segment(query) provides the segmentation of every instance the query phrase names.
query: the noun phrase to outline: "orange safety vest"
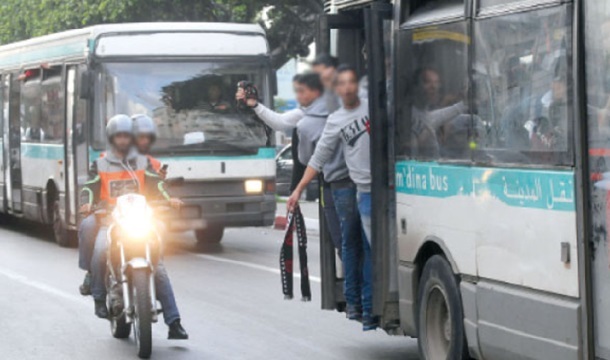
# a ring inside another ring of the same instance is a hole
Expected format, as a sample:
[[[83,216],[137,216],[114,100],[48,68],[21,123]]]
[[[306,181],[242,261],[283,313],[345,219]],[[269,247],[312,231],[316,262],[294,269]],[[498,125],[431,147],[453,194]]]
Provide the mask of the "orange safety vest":
[[[161,169],[162,165],[161,161],[158,160],[150,155],[146,155],[150,162],[152,167],[155,171],[155,172],[159,173]]]

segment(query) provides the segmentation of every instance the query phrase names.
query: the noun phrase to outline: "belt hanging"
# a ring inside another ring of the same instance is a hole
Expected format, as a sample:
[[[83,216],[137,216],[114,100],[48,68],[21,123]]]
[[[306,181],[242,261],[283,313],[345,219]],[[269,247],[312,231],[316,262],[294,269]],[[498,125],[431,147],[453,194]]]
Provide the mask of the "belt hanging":
[[[307,245],[307,238],[305,224],[303,216],[298,205],[293,212],[289,212],[288,215],[286,232],[280,255],[280,265],[282,285],[283,292],[286,300],[290,300],[294,298],[293,285],[293,257],[294,231],[297,231],[298,246],[301,277],[301,287],[302,301],[311,301],[311,291],[308,268]]]

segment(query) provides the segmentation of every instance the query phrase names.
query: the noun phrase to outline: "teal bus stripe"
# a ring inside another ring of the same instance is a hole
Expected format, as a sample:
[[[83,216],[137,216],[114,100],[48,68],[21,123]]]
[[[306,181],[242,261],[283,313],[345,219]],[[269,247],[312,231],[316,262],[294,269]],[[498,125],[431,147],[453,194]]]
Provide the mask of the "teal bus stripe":
[[[21,154],[22,158],[42,159],[51,160],[64,160],[64,144],[45,144],[25,143],[21,143]]]
[[[159,160],[163,162],[172,161],[223,161],[246,160],[256,160],[275,159],[276,151],[274,148],[260,148],[257,154],[249,155],[223,156],[193,155],[185,156],[178,156],[170,157],[164,156],[157,158]],[[99,158],[102,151],[92,150],[89,151],[89,159],[92,163],[95,159]]]
[[[16,52],[10,51],[8,55],[0,56],[0,67],[7,67],[40,61],[42,62],[63,57],[80,56],[85,57],[85,54],[88,44],[85,42],[80,41],[72,43],[59,45],[54,47],[44,48],[28,51],[24,51]]]
[[[574,171],[556,171],[528,169],[509,169],[459,166],[434,163],[424,163],[412,161],[404,161],[396,163],[396,188],[398,193],[424,197],[445,198],[460,196],[474,197],[478,200],[483,201],[494,198],[512,207],[532,208],[556,211],[575,211],[576,206],[574,186],[575,182]]]
[[[223,156],[217,156],[199,155],[191,156],[159,157],[158,160],[163,161],[220,161],[243,160],[254,160],[275,159],[276,154],[276,150],[273,148],[260,148],[257,154],[249,155]]]

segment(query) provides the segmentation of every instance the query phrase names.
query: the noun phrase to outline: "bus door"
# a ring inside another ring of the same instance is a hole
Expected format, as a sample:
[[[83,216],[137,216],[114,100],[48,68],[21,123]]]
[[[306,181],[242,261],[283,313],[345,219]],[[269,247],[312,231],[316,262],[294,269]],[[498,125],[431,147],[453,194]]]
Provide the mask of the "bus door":
[[[5,148],[7,155],[7,165],[5,173],[5,183],[7,187],[7,206],[10,212],[17,214],[22,214],[22,182],[21,159],[21,138],[22,134],[21,121],[21,81],[15,73],[7,76],[4,85],[9,87],[8,121],[5,121],[4,133],[8,136],[5,137]]]
[[[2,144],[0,150],[1,154],[0,157],[0,211],[6,211],[6,194],[7,188],[5,172],[6,170],[6,159],[8,151],[8,141],[6,136],[5,127],[8,122],[8,108],[9,104],[8,100],[9,92],[8,94],[9,87],[7,81],[8,76],[6,75],[1,77],[0,82],[1,89],[0,96],[1,111],[0,114],[0,139]]]
[[[343,291],[343,280],[342,267],[326,225],[321,202],[320,211],[320,253],[322,289],[322,310],[342,310],[345,303]],[[345,54],[358,54],[361,35],[363,25],[361,17],[353,17],[347,14],[328,14],[319,17],[316,37],[317,49],[318,54],[327,53],[342,56],[330,48],[336,43],[340,43],[342,47],[350,47],[349,51],[344,51]],[[351,59],[340,58],[340,62],[347,61],[356,66],[363,67],[359,55]],[[335,41],[337,34],[344,41]]]
[[[610,135],[610,42],[606,33],[610,30],[610,3],[605,1],[583,0],[578,11],[584,10],[584,16],[579,16],[579,39],[584,45],[584,53],[576,51],[576,63],[580,73],[577,79],[577,89],[580,94],[585,93],[580,102],[579,116],[588,119],[586,128],[581,130],[587,134],[587,143],[580,157],[586,165],[588,161],[588,171],[584,172],[582,180],[585,196],[581,204],[583,214],[585,239],[584,260],[586,267],[581,276],[581,288],[588,291],[582,291],[586,299],[585,305],[587,322],[583,328],[588,336],[588,359],[610,359]]]
[[[66,74],[66,108],[65,143],[66,161],[64,162],[65,166],[65,202],[65,206],[66,212],[65,217],[67,225],[76,225],[77,201],[78,198],[77,193],[76,165],[75,146],[74,136],[78,136],[75,132],[75,111],[77,94],[76,91],[77,68],[74,66],[68,66]]]
[[[396,281],[396,271],[397,267],[394,225],[395,214],[392,205],[392,193],[387,189],[393,189],[392,136],[393,131],[388,127],[388,78],[388,65],[392,52],[391,45],[392,35],[392,8],[390,4],[373,2],[364,7],[342,9],[338,14],[331,14],[320,17],[317,37],[318,53],[330,53],[338,57],[341,63],[348,63],[357,67],[363,76],[361,87],[367,90],[372,123],[371,127],[372,147],[371,161],[375,166],[372,172],[373,224],[373,252],[375,268],[374,283],[374,313],[382,317],[384,328],[390,327],[398,322],[398,297]],[[342,284],[337,274],[337,268],[332,243],[326,231],[322,231],[321,248],[323,303],[323,309],[334,309],[342,297]]]
[[[88,81],[83,81],[83,76],[89,75],[86,65],[69,65],[66,71],[66,124],[65,128],[66,148],[65,174],[67,175],[65,180],[66,196],[66,222],[69,227],[75,227],[78,223],[78,205],[80,200],[79,195],[82,185],[88,180],[88,170],[89,160],[87,140],[88,99],[87,90],[82,88],[88,86]]]

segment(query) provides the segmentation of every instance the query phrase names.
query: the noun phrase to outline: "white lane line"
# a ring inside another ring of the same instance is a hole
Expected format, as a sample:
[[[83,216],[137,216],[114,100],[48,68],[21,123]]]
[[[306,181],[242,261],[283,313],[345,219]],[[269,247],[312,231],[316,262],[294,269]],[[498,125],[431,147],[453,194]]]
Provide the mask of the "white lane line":
[[[235,265],[243,267],[280,275],[280,270],[275,268],[265,266],[253,263],[223,258],[211,255],[199,254],[194,255],[203,259],[217,262],[222,263]],[[320,277],[310,276],[310,282],[321,283]],[[297,278],[301,278],[300,274],[296,273],[295,272],[294,277]]]
[[[84,305],[88,305],[88,303],[83,297],[72,294],[52,287],[46,284],[30,279],[25,276],[21,275],[10,270],[4,268],[0,268],[0,275],[1,275],[11,280],[47,293],[63,299],[67,300]]]

